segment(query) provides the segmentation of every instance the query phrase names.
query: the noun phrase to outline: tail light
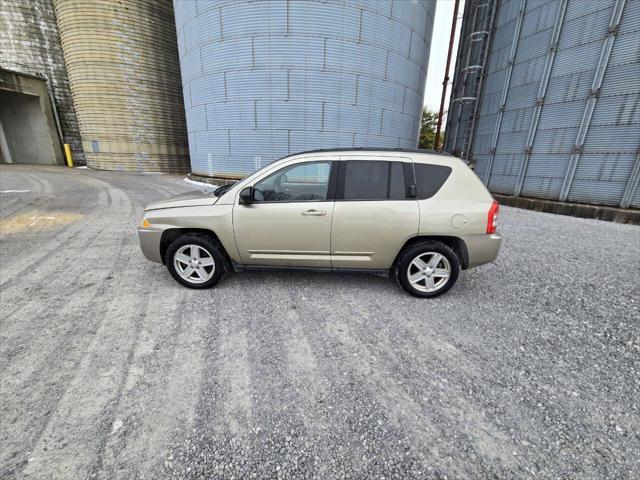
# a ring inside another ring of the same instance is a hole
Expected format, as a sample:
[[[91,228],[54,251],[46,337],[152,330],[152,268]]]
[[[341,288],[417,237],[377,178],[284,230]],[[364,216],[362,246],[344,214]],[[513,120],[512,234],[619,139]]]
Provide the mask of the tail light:
[[[487,234],[492,234],[496,232],[497,228],[497,224],[499,209],[499,204],[495,199],[488,213],[487,224],[487,231],[486,229]]]

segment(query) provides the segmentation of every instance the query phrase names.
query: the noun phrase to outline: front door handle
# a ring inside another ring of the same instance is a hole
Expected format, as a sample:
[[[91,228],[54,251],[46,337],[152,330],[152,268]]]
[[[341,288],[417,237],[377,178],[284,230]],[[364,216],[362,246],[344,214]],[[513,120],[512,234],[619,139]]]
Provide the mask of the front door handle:
[[[323,216],[328,212],[324,211],[312,209],[309,209],[302,212],[302,215],[309,216]]]

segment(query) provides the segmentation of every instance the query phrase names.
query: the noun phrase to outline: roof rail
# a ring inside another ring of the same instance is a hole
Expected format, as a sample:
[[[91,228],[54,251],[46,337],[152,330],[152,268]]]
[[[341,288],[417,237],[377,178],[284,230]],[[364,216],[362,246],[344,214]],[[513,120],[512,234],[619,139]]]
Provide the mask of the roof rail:
[[[454,156],[447,152],[442,152],[433,150],[413,148],[396,148],[374,147],[349,147],[347,148],[312,149],[314,150],[303,151],[288,155],[289,156],[304,154],[315,153],[347,152],[370,151],[399,152],[416,153],[431,154],[447,156]]]

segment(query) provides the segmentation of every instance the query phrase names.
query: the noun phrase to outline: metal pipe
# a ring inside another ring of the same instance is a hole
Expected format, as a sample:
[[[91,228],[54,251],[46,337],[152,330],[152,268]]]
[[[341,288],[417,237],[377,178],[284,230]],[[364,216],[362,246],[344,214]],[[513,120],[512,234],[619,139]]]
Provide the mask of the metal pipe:
[[[444,108],[444,104],[446,96],[447,87],[449,80],[449,72],[452,53],[454,41],[460,0],[455,0],[451,31],[447,57],[441,99],[435,138],[434,145],[434,150],[440,150],[440,138]]]
[[[487,73],[486,68],[490,51],[492,47],[494,27],[499,1],[500,0],[493,0],[490,16],[488,20],[489,33],[485,43],[479,82],[476,95],[478,99],[483,99],[484,83]],[[473,150],[475,139],[477,126],[479,119],[481,100],[476,100],[473,108],[472,116],[469,121],[471,122],[470,133],[468,141],[468,145],[466,151],[466,163],[471,164],[473,160]]]

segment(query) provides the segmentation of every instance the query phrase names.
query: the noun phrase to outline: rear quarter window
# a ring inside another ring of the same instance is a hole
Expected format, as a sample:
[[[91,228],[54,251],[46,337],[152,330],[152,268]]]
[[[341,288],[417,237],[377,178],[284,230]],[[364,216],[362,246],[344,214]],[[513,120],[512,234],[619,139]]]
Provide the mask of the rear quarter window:
[[[432,197],[437,193],[447,180],[451,174],[452,168],[447,166],[428,164],[414,163],[414,168],[416,181],[417,197],[419,199],[427,199]]]

